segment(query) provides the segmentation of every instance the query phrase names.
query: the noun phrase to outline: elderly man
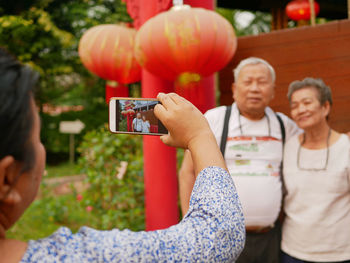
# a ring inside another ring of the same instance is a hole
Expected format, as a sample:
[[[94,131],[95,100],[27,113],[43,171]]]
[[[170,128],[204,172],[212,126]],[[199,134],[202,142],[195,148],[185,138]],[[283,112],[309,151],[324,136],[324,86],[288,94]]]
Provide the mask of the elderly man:
[[[275,71],[269,63],[261,59],[252,57],[241,61],[234,71],[235,82],[232,86],[234,102],[230,107],[223,106],[208,111],[205,115],[216,138],[217,142],[220,146],[230,173],[234,180],[242,204],[245,220],[247,237],[245,247],[237,262],[279,262],[280,242],[280,226],[278,222],[282,201],[282,189],[281,168],[283,148],[283,141],[300,131],[295,123],[286,116],[280,113],[276,114],[268,105],[274,96]],[[195,179],[193,163],[190,152],[186,152],[180,172],[180,196],[183,215],[187,213],[190,195]]]
[[[141,117],[142,117],[141,113],[139,111],[136,115],[136,118],[133,119],[132,126],[133,130],[131,131],[136,132],[142,132],[142,124],[143,122]]]

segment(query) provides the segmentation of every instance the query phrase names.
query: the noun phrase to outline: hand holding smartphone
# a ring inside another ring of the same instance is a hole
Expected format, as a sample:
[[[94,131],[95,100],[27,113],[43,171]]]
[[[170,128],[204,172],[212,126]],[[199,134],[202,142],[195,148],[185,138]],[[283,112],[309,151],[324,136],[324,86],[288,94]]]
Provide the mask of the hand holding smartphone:
[[[112,98],[109,103],[109,128],[112,133],[124,133],[128,134],[151,135],[163,135],[169,133],[165,127],[154,114],[154,107],[161,102],[156,99],[134,98]]]
[[[152,99],[118,98],[111,98],[109,105],[109,127],[111,132],[118,133],[141,134],[162,135],[160,138],[164,143],[170,146],[184,148],[190,150],[196,174],[206,167],[211,166],[221,167],[227,170],[226,165],[216,141],[207,121],[201,112],[191,103],[177,94],[173,93],[168,94],[158,93],[158,100]],[[152,130],[139,131],[140,125],[136,123],[137,113],[141,113],[141,119],[146,119],[152,115],[156,120],[150,121],[150,128],[152,124],[159,127]],[[161,122],[155,117],[158,116],[164,123],[169,130],[169,134]],[[143,114],[147,117],[142,118]]]
[[[159,93],[157,98],[162,103],[155,108],[155,113],[158,118],[163,121],[169,131],[169,133],[160,137],[164,143],[170,146],[185,148],[190,148],[194,142],[198,142],[202,143],[212,138],[216,141],[213,135],[206,119],[203,115],[193,104],[182,97],[174,93],[165,94],[163,93]]]

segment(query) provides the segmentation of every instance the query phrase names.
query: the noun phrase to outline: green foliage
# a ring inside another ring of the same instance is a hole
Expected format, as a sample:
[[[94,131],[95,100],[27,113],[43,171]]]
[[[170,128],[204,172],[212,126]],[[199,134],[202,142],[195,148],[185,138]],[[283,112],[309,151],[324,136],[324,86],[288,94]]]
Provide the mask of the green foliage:
[[[25,212],[18,222],[6,233],[7,238],[27,241],[31,239],[35,240],[49,236],[61,226],[69,227],[74,233],[82,226],[89,226],[96,229],[100,220],[94,213],[93,211],[89,211],[76,198],[76,194],[72,194],[60,196],[53,196],[51,192],[52,188],[44,183],[40,186],[43,193],[41,198],[34,201],[30,207]]]
[[[241,10],[237,10],[222,8],[216,8],[216,12],[217,12],[224,17],[231,23],[235,30],[236,36],[255,35],[260,33],[269,32],[270,30],[271,21],[272,17],[271,14],[258,11],[254,12],[247,11]],[[245,19],[243,20],[249,21],[245,24],[242,24],[241,19],[245,14]]]
[[[77,165],[66,162],[61,164],[52,166],[53,165],[46,166],[47,176],[46,174],[45,178],[55,178],[59,177],[66,176],[76,175],[80,173],[80,169],[78,169]]]
[[[17,57],[24,63],[29,64],[39,72],[41,76],[39,85],[36,94],[36,99],[41,110],[43,105],[47,103],[54,106],[69,105],[84,105],[84,111],[79,113],[63,114],[59,116],[49,116],[41,111],[43,132],[42,139],[46,148],[49,153],[63,152],[68,153],[68,135],[60,134],[58,129],[60,121],[80,119],[86,126],[85,131],[98,127],[108,120],[108,110],[104,99],[105,81],[91,74],[83,67],[78,54],[78,45],[80,37],[89,28],[98,24],[109,23],[132,22],[126,11],[126,5],[120,0],[111,1],[107,0],[42,0],[28,1],[20,0],[9,2],[0,7],[0,46],[4,47]],[[76,136],[77,144],[81,141],[82,135]]]
[[[144,205],[143,162],[142,155],[142,136],[116,135],[109,132],[105,126],[100,128],[86,133],[84,140],[79,149],[81,153],[78,166],[82,173],[86,173],[89,187],[84,193],[78,193],[72,186],[72,193],[58,196],[54,192],[55,185],[48,184],[43,181],[40,188],[41,192],[39,199],[35,200],[22,217],[7,233],[7,237],[26,241],[30,239],[37,239],[45,237],[51,234],[61,226],[67,226],[74,232],[84,225],[97,229],[126,228],[136,231],[145,229]],[[76,165],[65,164],[60,166],[47,168],[49,177],[76,174]],[[122,179],[116,177],[121,161],[128,162],[127,170]]]
[[[144,229],[144,197],[143,174],[142,137],[129,135],[116,135],[109,132],[105,126],[101,128],[91,131],[86,134],[82,143],[79,149],[81,156],[79,162],[82,168],[82,172],[87,175],[87,181],[89,185],[89,189],[83,194],[83,205],[92,207],[96,215],[100,216],[101,220],[97,227],[101,229],[109,229],[112,227],[117,227],[121,229],[128,228],[134,230],[140,230]],[[128,163],[127,170],[122,179],[117,178],[118,170],[122,161]]]

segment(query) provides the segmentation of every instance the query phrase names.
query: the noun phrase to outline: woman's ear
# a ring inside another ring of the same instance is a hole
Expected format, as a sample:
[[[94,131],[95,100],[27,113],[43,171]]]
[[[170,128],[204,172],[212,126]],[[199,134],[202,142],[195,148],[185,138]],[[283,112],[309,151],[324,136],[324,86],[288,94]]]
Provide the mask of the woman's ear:
[[[19,171],[19,170],[16,166],[16,162],[12,156],[6,156],[0,160],[0,200],[2,203],[13,204],[17,203],[21,201],[21,197],[18,192],[13,186],[18,175]]]
[[[324,108],[324,113],[325,117],[329,116],[330,112],[330,108],[331,108],[329,101],[326,101],[322,107]]]

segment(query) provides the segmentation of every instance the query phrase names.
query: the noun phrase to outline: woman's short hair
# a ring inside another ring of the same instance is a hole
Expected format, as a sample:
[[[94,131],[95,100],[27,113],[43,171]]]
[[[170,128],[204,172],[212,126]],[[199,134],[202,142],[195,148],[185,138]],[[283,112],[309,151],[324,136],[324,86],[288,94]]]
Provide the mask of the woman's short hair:
[[[321,105],[323,105],[328,101],[331,106],[333,102],[332,99],[332,93],[330,87],[326,85],[322,79],[320,78],[315,78],[307,77],[302,80],[297,80],[292,82],[289,86],[288,92],[287,95],[289,101],[291,104],[291,97],[294,92],[298,90],[302,89],[306,87],[313,87],[317,90],[318,98],[319,101]]]
[[[268,69],[269,71],[271,76],[272,82],[275,82],[276,78],[276,76],[274,68],[265,60],[260,58],[254,57],[250,57],[241,61],[233,71],[235,81],[237,81],[239,75],[242,68],[248,65],[254,65],[261,64],[265,65]]]
[[[14,157],[14,159],[23,163],[22,172],[27,171],[31,169],[35,159],[33,146],[30,139],[32,134],[33,122],[33,114],[31,108],[32,91],[38,79],[38,74],[28,67],[22,65],[4,49],[0,48],[0,133],[0,160],[9,155]]]

